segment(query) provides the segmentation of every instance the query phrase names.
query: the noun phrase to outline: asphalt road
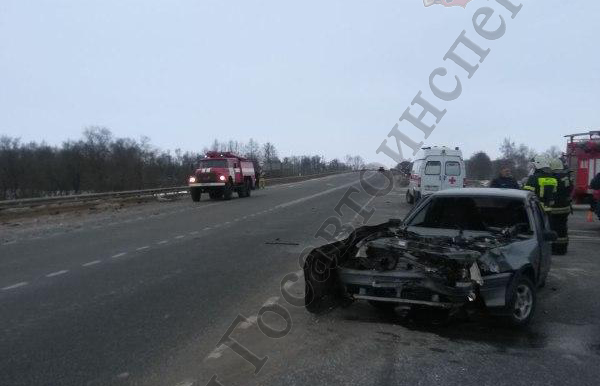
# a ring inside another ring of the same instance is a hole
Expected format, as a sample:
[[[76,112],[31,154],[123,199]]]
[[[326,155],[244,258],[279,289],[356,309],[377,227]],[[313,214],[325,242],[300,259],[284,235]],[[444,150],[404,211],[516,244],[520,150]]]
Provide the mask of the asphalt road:
[[[328,217],[340,215],[333,210],[349,186],[359,186],[357,173],[272,187],[246,198],[222,202],[183,200],[145,205],[108,216],[90,215],[70,227],[61,222],[44,228],[44,232],[26,231],[0,245],[0,385],[206,385],[213,376],[223,385],[320,385],[343,384],[384,385],[395,384],[418,385],[448,384],[473,385],[593,385],[599,380],[600,338],[600,289],[600,222],[585,223],[583,211],[571,217],[571,249],[567,256],[555,257],[546,288],[539,293],[539,304],[533,324],[523,331],[503,329],[484,318],[458,321],[439,327],[419,325],[401,313],[383,314],[366,304],[359,303],[316,317],[282,299],[281,281],[288,274],[300,273],[299,261],[303,248],[322,243],[313,236]],[[368,223],[379,223],[391,217],[402,217],[409,209],[399,188],[386,196],[373,199],[362,191],[353,196],[360,204],[376,209]],[[259,371],[226,346],[218,343],[239,314],[244,317],[230,336],[265,362]],[[267,326],[257,324],[257,313],[266,305],[278,304],[287,321],[269,311],[263,316]],[[341,221],[359,226],[362,218],[344,206]],[[304,292],[302,278],[284,285],[289,292],[299,296]],[[262,329],[291,330],[278,338]],[[382,176],[375,175],[370,180],[377,185]]]

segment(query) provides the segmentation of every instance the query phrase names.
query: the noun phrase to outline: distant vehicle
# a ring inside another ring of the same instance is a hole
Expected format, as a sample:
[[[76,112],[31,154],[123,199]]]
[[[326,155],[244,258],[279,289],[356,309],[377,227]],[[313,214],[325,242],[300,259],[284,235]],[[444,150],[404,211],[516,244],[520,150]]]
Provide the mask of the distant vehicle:
[[[385,172],[385,168],[382,166],[378,168],[378,172]]]
[[[600,131],[591,131],[586,133],[571,134],[564,136],[569,138],[566,151],[566,162],[573,173],[574,184],[573,195],[573,200],[579,204],[590,201],[593,193],[589,186],[591,181],[600,171]]]
[[[256,182],[254,166],[252,161],[238,156],[229,152],[208,152],[193,175],[188,178],[188,184],[192,200],[196,202],[200,200],[202,193],[207,192],[211,199],[223,199],[228,200],[232,198],[233,192],[237,192],[239,197],[249,197]]]
[[[524,326],[532,319],[537,303],[537,288],[545,284],[551,262],[551,242],[557,239],[556,233],[550,230],[548,219],[537,198],[532,192],[520,190],[466,188],[437,192],[425,198],[409,213],[404,221],[394,220],[379,225],[360,227],[345,240],[322,246],[312,251],[307,258],[304,267],[306,286],[305,304],[308,311],[317,313],[343,303],[349,299],[369,301],[375,307],[389,309],[404,305],[416,311],[437,310],[445,317],[460,310],[474,312],[483,309],[504,319],[509,325]]]
[[[454,188],[461,188],[465,187],[465,180],[466,170],[461,151],[458,147],[453,149],[443,146],[439,147],[435,146],[423,148],[416,154],[416,159],[413,163],[408,187],[406,195],[406,201],[411,204],[420,200],[422,196],[442,190]]]

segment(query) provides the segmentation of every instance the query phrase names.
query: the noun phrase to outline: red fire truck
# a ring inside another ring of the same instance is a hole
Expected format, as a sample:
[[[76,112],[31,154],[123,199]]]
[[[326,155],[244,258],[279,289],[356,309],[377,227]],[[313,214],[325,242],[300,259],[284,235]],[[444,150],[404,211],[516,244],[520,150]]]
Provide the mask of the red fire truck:
[[[597,173],[600,173],[600,131],[590,131],[586,133],[571,134],[564,136],[570,140],[567,144],[566,156],[568,164],[574,175],[574,181],[573,200],[577,203],[588,203],[593,193],[589,186],[591,181]]]
[[[233,192],[237,192],[239,197],[249,197],[256,183],[254,166],[252,161],[238,156],[229,152],[208,152],[200,162],[194,174],[189,177],[188,184],[193,202],[200,201],[201,193],[206,192],[211,199],[223,199],[227,200],[231,199]]]

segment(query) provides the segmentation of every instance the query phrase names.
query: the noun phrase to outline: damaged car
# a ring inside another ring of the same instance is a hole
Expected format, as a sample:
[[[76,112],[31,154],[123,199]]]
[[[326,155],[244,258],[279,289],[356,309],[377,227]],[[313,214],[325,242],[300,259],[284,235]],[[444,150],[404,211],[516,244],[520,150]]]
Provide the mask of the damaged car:
[[[441,191],[426,197],[403,220],[392,220],[382,224],[358,228],[343,240],[314,249],[307,257],[304,266],[306,284],[305,303],[308,311],[318,313],[352,301],[366,301],[380,308],[394,308],[402,305],[417,309],[435,309],[451,314],[461,310],[485,309],[514,327],[529,324],[535,310],[537,289],[545,284],[551,262],[551,242],[556,239],[556,233],[550,230],[547,217],[535,195],[529,191],[467,188]]]

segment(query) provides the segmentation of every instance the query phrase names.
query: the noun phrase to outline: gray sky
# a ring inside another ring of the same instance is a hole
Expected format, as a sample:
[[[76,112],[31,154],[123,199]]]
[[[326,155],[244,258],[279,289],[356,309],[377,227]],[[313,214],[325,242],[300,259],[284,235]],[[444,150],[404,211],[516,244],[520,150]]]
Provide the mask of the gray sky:
[[[496,156],[499,143],[506,136],[542,151],[554,144],[564,147],[562,135],[584,126],[600,127],[600,58],[598,46],[600,1],[524,1],[523,9],[514,20],[507,17],[507,35],[490,43],[476,35],[470,19],[481,5],[501,9],[494,1],[474,0],[465,8],[424,7],[422,0],[315,0],[303,2],[234,0],[96,0],[47,1],[1,0],[0,5],[0,134],[56,144],[79,137],[85,125],[107,125],[116,136],[149,136],[153,144],[166,149],[200,150],[214,139],[273,141],[283,155],[308,153],[325,155],[329,159],[351,153],[391,165],[391,159],[374,152],[419,90],[433,102],[449,111],[425,144],[459,146],[468,154],[483,149]],[[479,44],[492,50],[471,80],[442,58],[463,29]],[[427,81],[432,70],[443,65],[462,78],[464,91],[457,101],[440,103],[430,93]],[[420,131],[402,124],[402,130],[421,141]],[[497,27],[496,15],[488,26]]]

